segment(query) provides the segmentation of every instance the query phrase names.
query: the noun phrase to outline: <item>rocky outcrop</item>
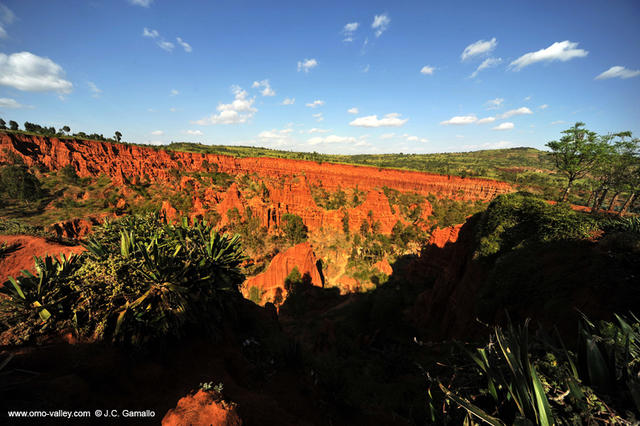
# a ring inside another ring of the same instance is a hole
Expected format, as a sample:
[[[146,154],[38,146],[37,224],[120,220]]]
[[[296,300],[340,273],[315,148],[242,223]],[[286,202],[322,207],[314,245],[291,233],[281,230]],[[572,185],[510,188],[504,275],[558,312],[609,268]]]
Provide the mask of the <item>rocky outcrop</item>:
[[[238,414],[236,405],[222,400],[216,393],[199,390],[197,393],[183,397],[178,402],[176,407],[168,411],[162,420],[162,426],[203,425],[232,426],[238,426],[242,425],[242,420]]]
[[[286,298],[287,294],[284,284],[286,278],[292,272],[294,268],[297,268],[301,276],[308,275],[312,285],[319,287],[323,287],[323,278],[317,264],[318,259],[316,257],[311,246],[307,241],[294,246],[283,252],[277,254],[271,261],[266,271],[260,274],[247,279],[243,285],[243,293],[247,298],[252,287],[258,288],[262,295],[262,301],[273,301],[279,293],[282,301]]]
[[[366,192],[386,186],[401,191],[411,191],[425,195],[434,194],[440,197],[467,200],[489,200],[497,195],[513,190],[507,183],[484,179],[465,178],[391,169],[273,158],[237,158],[219,155],[168,151],[128,144],[38,136],[8,133],[0,133],[0,160],[10,151],[21,156],[28,165],[41,165],[53,171],[72,164],[80,177],[94,176],[105,174],[117,183],[139,179],[152,182],[165,182],[169,180],[169,171],[174,168],[185,172],[203,170],[203,162],[216,165],[218,171],[234,175],[256,173],[261,176],[276,178],[291,176],[305,176],[309,184],[320,185],[329,190],[335,190],[339,187],[357,187]]]

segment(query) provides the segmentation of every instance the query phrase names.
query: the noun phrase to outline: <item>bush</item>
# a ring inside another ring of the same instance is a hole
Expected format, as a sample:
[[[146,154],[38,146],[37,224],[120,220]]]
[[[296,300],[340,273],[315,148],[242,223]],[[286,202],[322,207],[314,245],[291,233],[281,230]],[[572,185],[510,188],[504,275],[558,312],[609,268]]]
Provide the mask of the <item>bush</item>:
[[[0,196],[11,199],[15,199],[25,201],[33,201],[42,197],[43,193],[40,182],[37,177],[30,173],[26,167],[15,165],[10,165],[0,168]]]
[[[287,213],[282,216],[283,228],[284,235],[286,239],[290,244],[294,245],[302,242],[307,239],[307,234],[308,230],[306,226],[303,222],[301,217],[297,215]]]
[[[238,287],[244,278],[238,268],[243,258],[237,237],[220,236],[208,224],[200,223],[189,226],[185,221],[179,226],[164,224],[156,214],[143,217],[129,216],[117,222],[107,222],[97,229],[86,245],[88,251],[67,265],[64,258],[60,262],[48,257],[37,265],[38,275],[27,274],[7,282],[1,291],[7,296],[0,306],[0,317],[6,328],[20,327],[27,336],[37,336],[53,331],[72,329],[79,337],[90,340],[104,340],[136,345],[142,345],[172,337],[177,338],[193,328],[209,332],[215,336],[219,327],[226,317],[233,314],[235,303],[241,298]]]
[[[482,215],[479,226],[478,245],[475,256],[481,258],[491,256],[536,242],[544,242],[581,239],[590,236],[598,227],[597,219],[590,215],[574,211],[567,204],[551,205],[545,201],[535,197],[531,194],[519,192],[500,196],[493,201]]]

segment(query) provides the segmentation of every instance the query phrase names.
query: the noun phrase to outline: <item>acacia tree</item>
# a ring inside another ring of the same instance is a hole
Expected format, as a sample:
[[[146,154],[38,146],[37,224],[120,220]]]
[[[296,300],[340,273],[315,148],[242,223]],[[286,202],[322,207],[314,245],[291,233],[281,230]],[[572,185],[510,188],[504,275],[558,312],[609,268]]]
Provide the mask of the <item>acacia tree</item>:
[[[575,181],[587,175],[593,168],[603,152],[603,144],[596,133],[583,128],[585,123],[577,122],[574,126],[562,132],[565,135],[558,141],[551,141],[546,144],[547,147],[551,148],[557,169],[568,179],[567,185],[558,202],[563,202],[567,200],[570,191]]]
[[[19,126],[17,122],[13,120],[10,120],[9,125],[10,125],[10,129],[15,131],[19,129]]]
[[[117,131],[116,130],[115,135],[117,142],[120,142],[122,136],[121,132]]]

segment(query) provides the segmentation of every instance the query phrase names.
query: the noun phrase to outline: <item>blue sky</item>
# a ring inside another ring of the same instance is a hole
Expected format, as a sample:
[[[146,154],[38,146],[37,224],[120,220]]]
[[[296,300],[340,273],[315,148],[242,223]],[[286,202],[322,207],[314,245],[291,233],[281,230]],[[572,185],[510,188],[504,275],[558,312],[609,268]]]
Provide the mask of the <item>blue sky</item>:
[[[292,2],[133,0],[19,0],[0,3],[0,117],[21,123],[27,121],[108,135],[119,129],[127,141],[142,143],[166,143],[177,141],[265,146],[279,149],[333,153],[436,152],[522,146],[541,148],[578,120],[599,133],[629,130],[640,136],[640,4],[636,1],[504,1]]]

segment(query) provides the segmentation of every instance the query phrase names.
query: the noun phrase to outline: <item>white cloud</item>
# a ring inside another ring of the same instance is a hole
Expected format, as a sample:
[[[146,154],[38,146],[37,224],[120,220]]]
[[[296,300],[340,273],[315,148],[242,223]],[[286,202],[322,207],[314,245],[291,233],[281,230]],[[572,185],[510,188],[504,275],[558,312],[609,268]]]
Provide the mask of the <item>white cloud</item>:
[[[315,128],[309,129],[307,133],[311,134],[318,133],[326,133],[330,131],[330,130]]]
[[[289,128],[279,129],[266,130],[259,133],[258,138],[263,144],[267,144],[273,146],[278,146],[291,145],[295,142],[291,135],[294,129]]]
[[[189,135],[195,135],[199,136],[203,135],[203,132],[200,130],[189,130],[191,129],[185,131],[185,133]]]
[[[257,110],[253,105],[256,98],[248,98],[247,92],[238,86],[231,87],[236,99],[231,104],[219,104],[217,108],[218,113],[193,122],[195,124],[203,125],[222,124],[237,124],[244,123],[251,119]]]
[[[192,48],[191,45],[184,41],[181,37],[177,37],[176,39],[179,45],[183,47],[184,51],[188,53],[192,52]]]
[[[178,110],[174,107],[172,107],[168,109],[170,110],[168,111],[172,112],[176,112]]]
[[[363,69],[362,71],[365,73],[368,73],[370,69],[370,65],[368,63]]]
[[[16,109],[25,108],[33,108],[33,106],[21,104],[14,99],[10,98],[0,98],[0,108]]]
[[[359,109],[357,107],[353,107],[349,109],[346,111],[350,114],[357,114],[359,113]]]
[[[406,140],[411,142],[412,141],[417,141],[420,139],[416,136],[408,136],[407,135]]]
[[[297,66],[297,70],[299,71],[303,71],[307,73],[318,65],[318,63],[316,59],[312,58],[313,59],[305,59],[302,61],[298,61]]]
[[[257,81],[253,81],[252,88],[262,88],[261,92],[262,96],[275,96],[276,93],[271,87],[268,79],[265,79],[259,82]]]
[[[295,102],[295,98],[286,98],[282,101],[281,105],[293,105]]]
[[[487,108],[488,109],[497,109],[501,107],[504,101],[504,99],[502,98],[496,98],[486,102]]]
[[[477,123],[478,124],[490,123],[495,121],[496,119],[495,117],[489,116],[490,117],[483,118],[478,120]]]
[[[345,37],[343,40],[345,42],[352,42],[353,40],[353,35],[359,26],[359,22],[351,22],[353,23],[348,23],[344,26],[343,31],[343,33]]]
[[[513,143],[509,141],[500,141],[498,142],[488,142],[483,144],[469,145],[463,145],[463,149],[467,150],[471,150],[494,149],[500,149],[513,147]]]
[[[156,130],[151,132],[151,135],[158,136],[162,135],[165,133],[161,130]]]
[[[543,110],[549,107],[548,106],[547,104],[543,104],[541,105],[537,108],[542,109],[543,109]]]
[[[170,92],[170,96],[177,96],[180,92],[176,89],[172,89]]]
[[[144,7],[148,7],[152,4],[154,0],[129,0],[129,2],[133,5],[141,6]]]
[[[14,13],[6,6],[0,3],[0,38],[6,38],[8,35],[5,28],[6,26],[11,24],[14,21],[15,17]]]
[[[173,43],[163,40],[159,40],[157,43],[158,46],[162,49],[168,52],[171,52],[174,48],[175,47]]]
[[[379,139],[386,140],[394,138],[396,136],[395,133],[386,133],[379,136]]]
[[[320,122],[324,121],[324,117],[322,112],[313,114],[312,115],[316,120],[316,121]]]
[[[559,120],[551,122],[551,125],[563,124],[566,122],[563,120]]]
[[[530,96],[528,96],[524,98],[524,101],[530,101],[532,97]]]
[[[306,106],[312,108],[316,108],[316,107],[324,105],[325,102],[321,100],[315,100],[311,103],[307,103]]]
[[[518,71],[525,67],[538,62],[545,62],[560,61],[564,62],[574,58],[583,57],[587,56],[589,52],[585,50],[576,48],[579,43],[566,40],[561,42],[556,42],[544,49],[527,53],[510,63],[509,68]]]
[[[475,115],[469,115],[465,116],[455,116],[448,120],[440,122],[441,125],[465,125],[474,123],[479,120],[477,119]]]
[[[425,65],[420,71],[421,74],[426,75],[433,75],[435,68],[427,65]]]
[[[502,62],[502,58],[488,58],[484,60],[470,76],[470,78],[475,78],[478,74],[478,73],[484,69],[490,68],[496,66]]]
[[[144,27],[143,32],[143,37],[154,38],[160,37],[159,36],[159,34],[157,30],[151,29]]]
[[[521,107],[521,108],[510,110],[506,112],[499,116],[499,118],[503,118],[504,119],[508,118],[512,116],[521,115],[526,115],[534,113],[528,108],[526,107]]]
[[[352,126],[365,127],[371,127],[375,128],[380,127],[399,127],[404,125],[409,119],[401,119],[400,114],[396,113],[389,113],[378,119],[377,115],[374,115],[357,118],[348,124]]]
[[[90,90],[93,93],[91,97],[98,98],[102,92],[102,90],[98,88],[96,84],[94,82],[89,81],[87,84]]]
[[[63,94],[71,93],[73,87],[72,83],[64,79],[64,72],[61,66],[46,58],[37,56],[29,52],[22,52],[9,55],[0,52],[0,84],[12,87],[18,90],[40,92],[53,91]]]
[[[375,30],[375,37],[381,37],[382,33],[386,31],[391,20],[386,13],[379,15],[375,15],[374,20],[371,27]]]
[[[500,124],[499,125],[492,128],[494,130],[500,130],[498,131],[505,130],[509,130],[514,128],[514,124],[511,122],[504,122]]]
[[[631,70],[626,68],[622,66],[614,66],[609,69],[598,75],[595,79],[602,79],[619,78],[623,79],[632,78],[640,75],[640,70]]]
[[[467,46],[461,54],[461,58],[463,61],[472,57],[475,56],[489,53],[494,50],[497,45],[496,37],[491,39],[487,41],[483,40],[479,40]]]
[[[354,137],[349,137],[333,135],[330,135],[325,137],[321,137],[319,136],[311,138],[307,141],[310,145],[326,144],[337,143],[357,143],[357,139]]]

